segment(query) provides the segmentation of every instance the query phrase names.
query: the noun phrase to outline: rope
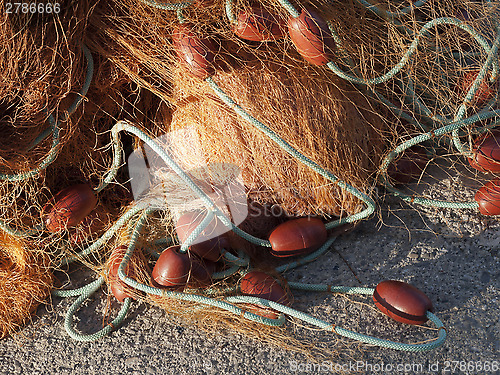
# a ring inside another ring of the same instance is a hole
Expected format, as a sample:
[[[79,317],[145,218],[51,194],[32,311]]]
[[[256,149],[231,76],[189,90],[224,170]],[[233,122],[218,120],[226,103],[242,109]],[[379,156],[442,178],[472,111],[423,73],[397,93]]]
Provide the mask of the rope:
[[[192,5],[194,1],[194,0],[187,1],[176,3],[166,3],[158,2],[154,0],[139,0],[143,3],[152,7],[163,10],[176,11],[184,9]]]
[[[56,296],[65,297],[79,296],[75,302],[71,305],[66,314],[64,323],[64,327],[69,336],[77,341],[86,342],[95,341],[108,335],[114,330],[121,325],[127,314],[131,304],[131,298],[125,298],[123,305],[115,319],[110,323],[97,332],[90,334],[83,334],[78,332],[73,328],[74,316],[86,299],[87,299],[99,289],[104,282],[104,277],[101,276],[96,280],[79,289],[71,290],[55,290],[51,293]]]
[[[473,100],[475,96],[486,77],[487,72],[491,65],[498,61],[498,50],[500,46],[500,27],[497,28],[497,36],[485,62],[467,93],[462,104],[459,108],[453,121],[458,121],[464,117],[468,106]],[[452,131],[453,142],[458,151],[463,155],[467,157],[471,157],[471,152],[466,149],[461,142],[459,138],[458,129]]]
[[[372,345],[404,351],[413,352],[421,352],[434,349],[442,345],[446,338],[446,332],[442,323],[433,313],[427,311],[427,317],[435,324],[438,329],[438,338],[428,343],[422,344],[406,344],[382,339],[354,332],[340,327],[284,305],[275,302],[260,298],[247,296],[235,296],[226,298],[228,301],[236,303],[243,303],[258,304],[275,310],[303,321],[326,331],[332,331],[341,336]],[[367,288],[357,288],[366,290],[362,290],[358,293],[351,291],[350,294],[369,294]],[[346,287],[337,287],[340,288],[348,288]],[[373,289],[370,290],[373,294]]]
[[[427,206],[449,208],[466,209],[476,209],[478,206],[477,202],[453,202],[443,201],[411,196],[394,187],[390,182],[387,173],[387,169],[390,163],[400,154],[405,150],[417,144],[433,139],[434,137],[443,135],[459,129],[476,122],[500,116],[500,109],[495,111],[485,112],[474,115],[468,118],[442,127],[436,130],[421,134],[401,144],[388,154],[388,155],[383,161],[381,167],[380,182],[384,184],[385,188],[403,200],[410,203],[415,203]]]
[[[242,118],[261,131],[278,146],[296,159],[333,183],[337,184],[342,189],[347,191],[364,202],[367,207],[361,212],[339,219],[328,224],[327,230],[346,223],[351,223],[366,218],[374,212],[376,206],[374,201],[370,197],[338,178],[330,172],[324,169],[298,151],[273,131],[261,122],[247,112],[231,98],[215,83],[211,77],[207,77],[206,81],[217,95],[224,103],[235,111]]]
[[[395,22],[394,19],[399,18],[405,16],[421,7],[426,4],[429,0],[420,0],[413,2],[408,6],[396,12],[392,12],[388,10],[382,10],[378,7],[376,5],[372,4],[365,0],[358,0],[358,2],[374,13],[383,18],[388,18]]]
[[[341,70],[335,62],[331,61],[326,64],[334,73],[343,79],[353,83],[367,85],[375,85],[389,81],[391,79],[402,70],[416,51],[418,47],[421,38],[429,34],[431,29],[439,25],[452,25],[456,26],[470,34],[485,50],[486,52],[490,52],[490,47],[486,39],[470,26],[455,18],[444,17],[429,21],[424,25],[416,36],[408,49],[397,64],[386,73],[380,76],[369,79],[365,79],[353,76],[350,75]],[[492,76],[495,77],[498,73],[498,60],[493,65],[493,69]]]
[[[148,216],[157,209],[144,204],[138,205],[134,208],[127,211],[135,213],[142,208],[142,212],[131,233],[129,244],[118,269],[118,277],[126,284],[135,289],[149,294],[193,302],[222,309],[256,322],[272,326],[284,325],[285,317],[281,314],[275,319],[265,317],[244,310],[236,306],[235,303],[245,303],[256,304],[272,308],[283,313],[297,318],[321,328],[332,327],[331,324],[294,309],[264,299],[246,296],[238,296],[228,297],[224,300],[216,299],[201,295],[156,288],[139,282],[127,276],[125,271],[135,249],[140,233]],[[81,295],[68,311],[65,323],[65,328],[72,337],[81,341],[93,341],[108,333],[116,326],[114,322],[97,333],[90,335],[82,335],[72,330],[73,316],[83,301],[100,287],[103,281],[102,276],[99,280],[75,291],[55,292],[61,295],[73,296]],[[176,170],[189,186],[194,184],[186,174],[176,165],[156,143],[140,130],[123,121],[116,124],[111,132],[117,146],[118,131],[128,131],[139,137],[161,157],[172,169]],[[414,345],[397,343],[359,334],[335,326],[335,332],[346,337],[350,337],[357,340],[387,347],[391,347],[411,351],[427,350],[441,344],[445,338],[426,345]],[[291,283],[291,287],[320,291],[327,290],[335,292],[358,293],[364,294],[373,293],[373,289],[339,287],[335,288],[318,285],[303,285],[299,283]],[[225,277],[238,271],[240,266],[248,266],[248,261],[240,250],[238,258],[224,253],[226,259],[235,261],[234,266],[213,277]],[[290,269],[306,262],[311,261],[328,249],[336,238],[332,237],[316,252],[298,261],[286,265],[286,269]],[[213,217],[213,212],[204,218],[197,229],[201,231]],[[209,206],[212,202],[208,196],[200,194],[201,190],[195,185],[194,190],[198,189],[198,195],[207,202]],[[119,325],[125,313],[115,319]],[[189,237],[187,243],[198,235],[198,234]]]

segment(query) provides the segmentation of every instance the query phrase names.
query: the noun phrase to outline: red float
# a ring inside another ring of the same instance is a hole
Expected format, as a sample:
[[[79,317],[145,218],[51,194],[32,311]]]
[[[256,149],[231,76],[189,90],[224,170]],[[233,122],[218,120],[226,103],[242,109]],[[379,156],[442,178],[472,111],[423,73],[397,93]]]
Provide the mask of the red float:
[[[278,281],[266,273],[258,271],[251,271],[244,276],[241,281],[240,286],[242,294],[265,299],[279,303],[287,306],[289,303],[288,297]],[[252,304],[252,312],[268,318],[276,319],[278,315],[275,310],[258,306]]]
[[[479,137],[474,143],[472,151],[473,157],[469,159],[470,165],[476,169],[485,172],[494,172],[492,173],[500,172],[500,130],[495,130]]]
[[[399,322],[415,325],[422,324],[428,320],[426,313],[433,310],[432,301],[421,291],[412,285],[399,281],[391,280],[387,280],[378,284],[373,295],[373,299],[377,307],[385,314]]]
[[[278,257],[287,257],[307,254],[316,250],[324,244],[327,239],[327,232],[324,224],[319,218],[301,218],[288,221],[280,225],[273,230],[269,236],[269,240],[271,244],[271,254]]]
[[[188,254],[179,252],[181,246],[171,246],[162,252],[154,267],[152,274],[152,279],[158,286],[181,292],[186,286],[191,266],[190,258]]]
[[[188,282],[188,286],[193,287],[205,288],[212,285],[212,275],[215,271],[216,266],[215,262],[212,262],[208,260],[204,260],[193,257],[191,260],[191,270]]]
[[[481,83],[472,101],[473,104],[480,105],[484,103],[493,98],[497,90],[497,86],[488,82],[488,76],[487,74]],[[479,73],[479,70],[473,70],[464,73],[460,80],[458,88],[462,95],[466,95],[474,82]]]
[[[96,237],[99,233],[103,231],[106,225],[106,221],[96,209],[94,212],[85,217],[80,224],[73,228],[69,231],[69,239],[70,243],[77,245],[82,243],[85,241],[89,241]]]
[[[221,256],[221,250],[229,247],[229,241],[225,234],[224,234],[227,230],[220,220],[214,216],[212,220],[196,239],[196,243],[190,246],[190,251],[202,258],[213,261],[219,260]],[[198,226],[202,222],[206,215],[206,211],[197,210],[187,212],[180,217],[176,224],[176,231],[180,241],[184,242],[189,236]],[[224,233],[220,235],[219,233]]]
[[[121,246],[114,249],[110,257],[108,275],[109,279],[109,286],[112,293],[119,302],[124,302],[124,299],[128,297],[131,298],[136,299],[132,288],[126,284],[119,278],[118,273],[119,266],[122,261],[127,249],[127,246]],[[135,274],[134,270],[129,261],[125,270],[125,274],[130,277],[134,279]]]
[[[404,151],[403,155],[398,159],[390,164],[387,170],[388,176],[398,184],[406,184],[420,177],[428,162],[428,159],[424,149],[417,147],[413,147]]]
[[[500,215],[500,178],[491,181],[478,190],[475,195],[475,199],[479,206],[479,211],[484,215]]]
[[[57,232],[69,227],[73,227],[80,223],[95,207],[97,203],[97,199],[92,188],[86,184],[79,184],[67,188],[61,191],[53,197],[53,199],[44,206],[42,213],[47,230],[51,232]]]
[[[192,24],[182,24],[173,32],[173,43],[175,51],[183,64],[187,66],[193,75],[201,79],[205,79],[215,73],[214,63],[216,52],[216,47],[212,40],[198,37],[192,30]]]
[[[252,7],[250,10],[244,11],[238,15],[237,22],[233,29],[236,35],[241,38],[246,40],[264,42],[279,39],[284,37],[283,23],[279,21],[278,16],[273,14],[262,8],[258,7]]]
[[[316,65],[324,65],[333,59],[335,48],[335,42],[326,22],[317,14],[312,11],[303,9],[299,17],[295,18],[289,18],[288,23],[288,30],[293,43],[301,55],[309,62]]]

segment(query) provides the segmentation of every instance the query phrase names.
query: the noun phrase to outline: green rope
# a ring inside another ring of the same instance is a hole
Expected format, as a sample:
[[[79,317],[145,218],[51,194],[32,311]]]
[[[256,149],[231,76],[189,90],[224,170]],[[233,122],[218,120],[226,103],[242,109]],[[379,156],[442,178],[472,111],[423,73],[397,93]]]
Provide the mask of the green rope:
[[[226,15],[231,24],[236,24],[238,21],[236,16],[234,13],[234,4],[232,0],[226,0],[225,3],[225,9]]]
[[[396,18],[405,14],[401,14],[393,13],[387,10],[383,10],[376,6],[370,3],[365,0],[359,0],[357,1],[367,9],[383,19],[389,21],[397,28],[408,35],[412,35],[415,33],[411,29],[406,26],[400,21]],[[412,8],[408,7],[404,9],[409,12]]]
[[[223,256],[224,260],[230,263],[232,263],[241,267],[245,267],[249,265],[249,258],[247,254],[243,252],[239,255],[239,257],[235,256],[227,251],[223,251]]]
[[[126,284],[133,288],[144,292],[148,294],[163,296],[167,298],[172,298],[184,301],[194,302],[222,309],[244,317],[255,322],[272,326],[278,326],[284,324],[285,319],[282,315],[276,319],[267,318],[244,310],[228,302],[211,298],[196,294],[191,294],[180,292],[176,292],[158,288],[143,284],[129,277],[125,274],[125,270],[135,249],[138,238],[147,216],[147,215],[154,211],[151,209],[146,209],[138,220],[131,236],[129,245],[120,265],[118,269],[118,277]]]
[[[297,11],[297,9],[287,0],[278,0],[278,1],[289,13],[292,17],[293,18],[297,18],[299,17],[301,13]]]
[[[210,223],[214,217],[213,212],[207,212],[206,216],[203,219],[199,224],[189,235],[183,243],[182,243],[180,251],[184,253],[188,250],[189,246],[193,243],[202,232]]]
[[[337,237],[330,237],[319,249],[308,255],[297,260],[291,262],[287,264],[282,265],[276,268],[276,272],[282,273],[298,267],[311,262],[315,260],[325,253],[325,252],[329,250],[331,246]]]
[[[91,245],[85,249],[78,253],[74,255],[69,255],[62,259],[57,261],[58,263],[63,264],[68,264],[82,259],[92,253],[95,252],[105,245],[109,239],[135,215],[145,208],[139,204],[130,208],[114,223],[112,227],[107,230],[102,236]]]
[[[131,236],[127,250],[118,268],[118,277],[126,284],[136,289],[147,293],[186,301],[190,301],[220,308],[242,316],[247,319],[268,325],[275,326],[283,324],[285,319],[283,314],[289,315],[326,330],[332,330],[339,335],[370,344],[405,351],[424,351],[436,348],[444,342],[446,335],[443,325],[438,318],[429,312],[427,314],[428,318],[435,323],[439,330],[439,336],[437,340],[424,344],[407,344],[389,341],[347,330],[294,309],[275,302],[260,298],[247,296],[232,296],[223,301],[200,295],[181,292],[175,292],[143,284],[127,276],[125,271],[135,249],[140,233],[148,215],[154,211],[153,209],[146,209],[137,221]],[[335,293],[362,294],[368,295],[373,294],[374,288],[346,287],[334,287],[318,284],[289,283],[291,288],[313,291],[327,291]],[[275,320],[242,310],[233,304],[242,303],[255,304],[270,308],[283,313]]]
[[[115,319],[110,323],[97,332],[90,334],[83,334],[78,332],[73,328],[74,316],[85,300],[89,298],[93,294],[100,288],[104,281],[104,277],[101,277],[83,287],[73,290],[55,290],[51,293],[56,296],[65,297],[79,296],[75,302],[71,305],[66,314],[64,323],[64,327],[69,336],[77,341],[86,342],[95,341],[108,335],[114,330],[121,325],[127,314],[131,304],[131,298],[125,298],[123,305]]]
[[[435,200],[408,195],[397,189],[390,183],[387,173],[387,169],[390,163],[400,154],[405,150],[415,145],[434,138],[464,127],[478,121],[500,116],[500,110],[480,113],[463,120],[442,127],[436,130],[421,134],[401,144],[388,154],[382,163],[381,167],[380,182],[390,191],[395,195],[399,197],[403,200],[410,203],[415,203],[427,206],[463,209],[463,208],[474,209],[478,207],[477,202],[452,202]]]
[[[388,10],[382,10],[375,5],[370,3],[365,0],[358,0],[358,2],[374,13],[383,18],[390,17],[391,21],[395,22],[394,18],[399,18],[405,16],[421,7],[426,4],[429,0],[419,0],[414,2],[410,5],[396,12],[392,12]]]
[[[402,351],[415,352],[421,352],[434,349],[442,345],[446,338],[446,332],[442,323],[435,315],[428,311],[427,316],[436,326],[438,330],[438,339],[424,344],[406,344],[382,339],[362,334],[345,329],[284,305],[275,302],[260,298],[247,296],[233,296],[226,299],[234,303],[244,303],[257,304],[274,309],[285,314],[301,320],[326,331],[332,331],[341,336],[372,345],[394,349]],[[360,293],[350,291],[351,294],[365,294],[373,293],[373,289],[365,288],[360,288]],[[345,287],[337,287],[340,288],[347,288]]]
[[[332,61],[326,64],[336,75],[352,83],[368,85],[375,85],[389,81],[404,68],[417,49],[421,38],[429,34],[432,28],[439,25],[454,25],[467,32],[488,52],[490,51],[490,47],[487,41],[469,25],[455,18],[445,17],[429,21],[424,25],[416,36],[406,52],[398,63],[386,73],[378,77],[369,79],[365,79],[349,75],[340,69],[337,64]],[[495,61],[493,67],[493,76],[498,75],[498,61]]]
[[[234,110],[237,114],[263,133],[283,150],[314,171],[353,195],[363,201],[367,207],[361,212],[334,221],[328,224],[328,229],[347,223],[351,223],[365,218],[372,214],[376,208],[375,203],[372,198],[343,181],[339,179],[330,172],[324,169],[298,151],[273,131],[261,122],[247,112],[231,98],[215,83],[211,77],[207,77],[206,81],[221,100],[228,106]]]
[[[163,10],[175,11],[179,10],[184,9],[192,5],[194,0],[186,1],[178,3],[164,3],[158,2],[154,0],[141,0],[141,2],[152,7]]]
[[[387,167],[399,154],[410,147],[452,132],[455,147],[462,152],[458,131],[462,128],[475,122],[499,116],[500,110],[482,112],[463,120],[467,104],[477,92],[491,66],[491,81],[495,81],[498,74],[498,61],[496,57],[499,46],[500,30],[492,47],[471,27],[458,19],[445,17],[433,20],[424,24],[399,62],[388,72],[378,77],[366,80],[346,73],[332,61],[326,65],[340,77],[353,83],[368,86],[386,82],[399,74],[418,48],[420,39],[430,33],[431,28],[445,24],[454,25],[469,33],[488,54],[488,58],[467,94],[453,121],[436,115],[417,97],[412,79],[405,88],[419,114],[442,126],[435,130],[431,130],[396,107],[375,90],[370,88],[379,100],[400,116],[421,127],[426,132],[399,145],[383,160],[381,178],[387,189],[407,201],[439,207],[476,208],[476,202],[453,203],[408,196],[391,186],[387,176]],[[142,212],[130,234],[130,243],[119,267],[118,274],[121,280],[128,285],[145,293],[217,307],[260,323],[275,326],[284,324],[284,313],[323,329],[331,330],[340,335],[366,343],[394,349],[415,352],[433,349],[445,342],[446,334],[442,322],[433,314],[428,311],[427,316],[438,328],[438,339],[424,344],[405,344],[376,338],[347,330],[275,302],[248,296],[232,296],[222,300],[191,293],[184,293],[151,287],[130,278],[124,272],[136,246],[140,232],[148,215],[159,208],[153,208],[150,201],[132,207],[97,242],[74,257],[68,258],[68,262],[87,255],[96,250],[120,227],[138,213]],[[95,190],[99,191],[113,181],[120,166],[122,149],[118,136],[119,131],[127,131],[138,137],[163,159],[203,201],[208,210],[207,215],[181,246],[181,251],[185,251],[216,215],[229,228],[242,237],[257,245],[270,247],[269,241],[254,237],[238,228],[226,217],[214,203],[164,151],[158,144],[143,132],[125,121],[120,121],[112,128],[113,163],[100,186]],[[205,80],[221,100],[241,117],[261,131],[281,148],[303,164],[363,201],[366,207],[363,211],[326,224],[327,229],[366,218],[374,212],[375,204],[371,198],[338,178],[299,152],[273,131],[248,113],[231,98],[210,77]],[[331,286],[320,284],[306,284],[290,282],[290,288],[310,291],[373,295],[373,288]],[[66,329],[72,329],[72,317],[83,301],[100,287],[97,281],[75,291],[56,291],[61,295],[80,296],[68,313]],[[225,270],[215,274],[213,278],[223,278],[250,267],[248,256],[239,251],[237,256],[223,251],[223,256],[232,266]],[[364,0],[358,0],[367,8],[384,17],[396,18],[401,17],[424,5],[428,1],[420,0],[398,12],[383,11]],[[317,251],[291,263],[278,267],[276,271],[285,272],[315,259],[328,250],[336,238],[332,237]],[[236,303],[249,303],[271,308],[282,313],[277,319],[265,318],[237,307]],[[176,10],[182,23],[181,11],[192,3],[160,4],[155,1],[141,0],[146,4],[162,9]],[[288,0],[278,0],[293,18],[300,17],[299,13]],[[236,23],[232,0],[226,0],[226,14],[231,23]],[[112,330],[106,327],[97,334],[77,337],[87,337],[90,342],[107,329]],[[339,46],[340,40],[337,36],[334,40]],[[333,35],[336,35],[329,22]]]
[[[497,36],[485,62],[473,83],[469,89],[454,119],[455,122],[461,120],[464,116],[469,105],[473,100],[486,77],[487,71],[494,62],[498,62],[498,52],[500,45],[500,26],[497,30]],[[459,138],[458,128],[452,131],[453,142],[458,151],[463,155],[467,157],[472,156],[470,151],[463,145]]]

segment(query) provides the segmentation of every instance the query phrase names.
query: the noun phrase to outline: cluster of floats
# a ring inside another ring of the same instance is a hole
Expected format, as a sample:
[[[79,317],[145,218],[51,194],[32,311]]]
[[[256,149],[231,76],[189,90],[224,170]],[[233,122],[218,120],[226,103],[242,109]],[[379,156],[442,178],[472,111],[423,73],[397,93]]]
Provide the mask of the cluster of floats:
[[[335,49],[335,42],[327,24],[318,14],[311,10],[301,9],[297,16],[284,20],[271,12],[259,7],[253,7],[238,14],[233,21],[233,30],[238,37],[251,41],[266,42],[289,36],[300,54],[309,62],[316,65],[325,65],[332,59]],[[183,291],[187,288],[207,288],[213,284],[212,274],[224,268],[224,253],[231,250],[227,236],[223,235],[190,246],[188,252],[183,252],[178,244],[164,249],[152,270],[150,284],[155,287],[175,291]],[[378,284],[373,293],[374,303],[383,313],[400,322],[408,324],[423,324],[427,319],[427,312],[432,310],[432,303],[424,293],[409,284],[393,280],[387,280]],[[280,258],[288,258],[310,254],[322,246],[327,239],[327,229],[320,218],[296,218],[281,224],[270,233],[271,254]],[[57,232],[77,225],[91,215],[98,200],[92,188],[86,184],[79,184],[60,191],[44,209],[44,220],[46,229],[51,232]],[[217,48],[213,40],[196,34],[192,24],[180,23],[173,34],[173,45],[180,60],[195,77],[204,80],[216,73]],[[289,297],[279,280],[267,273],[250,269],[239,281],[239,291],[244,295],[262,298],[285,305],[289,304]],[[478,136],[473,145],[469,164],[481,172],[500,173],[500,129]],[[425,152],[417,147],[410,149],[388,169],[389,176],[399,183],[407,183],[420,174],[428,161]],[[475,196],[480,212],[485,215],[500,215],[500,179],[494,179],[478,190]],[[118,269],[127,247],[118,247],[113,252],[109,275],[111,289],[115,297],[122,302],[128,297],[135,298],[130,289],[118,276]],[[175,225],[178,238],[182,243],[201,222],[206,213],[198,211],[185,213]],[[490,100],[497,91],[485,80],[477,92],[477,100]],[[264,316],[275,318],[277,313],[268,307],[252,305],[253,310]],[[478,73],[471,72],[465,77],[462,90],[466,92]],[[134,268],[129,264],[126,270],[127,276],[134,278]],[[207,233],[219,224],[214,222],[204,229]]]

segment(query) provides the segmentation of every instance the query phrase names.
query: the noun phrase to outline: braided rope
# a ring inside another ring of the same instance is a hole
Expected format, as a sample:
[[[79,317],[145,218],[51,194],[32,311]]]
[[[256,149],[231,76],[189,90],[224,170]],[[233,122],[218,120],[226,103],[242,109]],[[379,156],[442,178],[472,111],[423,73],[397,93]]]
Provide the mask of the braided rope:
[[[231,98],[215,83],[211,77],[207,77],[206,81],[217,95],[225,104],[231,108],[241,117],[258,129],[281,148],[299,161],[330,181],[336,184],[342,189],[347,191],[364,202],[367,207],[361,212],[334,221],[328,224],[327,230],[346,223],[351,223],[366,218],[374,212],[376,205],[372,198],[338,178],[330,172],[324,169],[294,148],[277,134],[261,122],[247,112]]]
[[[131,298],[125,298],[123,305],[115,319],[110,323],[97,332],[90,334],[82,334],[78,332],[73,328],[74,316],[85,300],[87,299],[99,289],[104,282],[104,277],[102,276],[96,280],[80,288],[73,290],[55,290],[51,293],[56,296],[65,297],[79,296],[75,302],[71,305],[66,314],[64,323],[64,327],[69,336],[77,341],[86,342],[90,342],[95,341],[106,336],[120,325],[121,325],[127,314],[131,304]]]
[[[126,284],[138,290],[154,295],[194,302],[223,309],[244,317],[249,320],[272,326],[282,325],[285,320],[283,313],[276,319],[267,318],[238,308],[234,303],[245,303],[256,304],[271,308],[297,318],[324,329],[333,328],[340,335],[376,345],[410,351],[428,350],[440,345],[444,341],[444,337],[428,344],[417,345],[397,343],[368,336],[346,330],[289,307],[260,298],[245,296],[239,296],[227,297],[225,301],[220,300],[200,295],[181,292],[176,292],[158,288],[143,284],[127,276],[125,271],[134,251],[141,231],[148,215],[155,211],[155,208],[148,207],[143,209],[142,213],[136,223],[131,235],[129,244],[118,269],[118,277]],[[72,337],[82,341],[92,341],[111,331],[111,326],[107,326],[97,333],[92,335],[81,335],[72,330],[73,315],[84,300],[102,285],[102,279],[101,283],[95,282],[77,291],[67,292],[67,295],[75,295],[81,293],[79,298],[68,312],[65,327]],[[368,294],[373,293],[373,289],[340,287],[334,288],[318,285],[305,285],[298,283],[291,283],[291,287],[307,290],[316,290],[321,291],[326,290],[340,292]],[[323,253],[333,242],[335,238],[330,238],[322,248],[304,259],[309,261]],[[140,134],[141,131],[122,122],[115,125],[116,131],[123,130],[132,131]],[[302,263],[295,262],[288,265],[289,269]],[[211,216],[207,215],[202,222],[211,220]],[[143,140],[149,142],[147,135]],[[239,265],[235,264],[234,268],[239,269]],[[151,147],[155,145],[147,144]]]
[[[489,45],[485,38],[479,34],[476,30],[469,25],[455,18],[447,17],[442,17],[430,21],[426,23],[415,37],[410,46],[399,62],[392,67],[388,72],[380,76],[369,79],[364,79],[350,75],[341,70],[335,62],[331,61],[326,64],[334,73],[343,79],[353,83],[367,85],[375,85],[389,81],[405,67],[417,49],[421,38],[429,34],[430,34],[431,29],[439,25],[452,25],[456,26],[470,34],[488,53],[491,50]],[[493,75],[495,78],[498,73],[498,60],[493,65]]]
[[[465,116],[468,105],[472,101],[486,77],[487,72],[491,65],[498,61],[498,51],[500,47],[500,26],[497,29],[497,35],[493,45],[484,64],[480,70],[476,78],[469,89],[465,97],[454,118],[454,122],[461,119]],[[471,152],[464,147],[459,138],[458,129],[454,129],[452,133],[453,142],[458,151],[463,155],[467,157],[471,157]]]
[[[154,0],[141,0],[141,2],[152,7],[163,10],[176,11],[184,9],[192,5],[194,1],[194,0],[185,1],[177,3],[166,3],[158,2]]]
[[[427,206],[462,209],[464,208],[473,209],[478,207],[478,202],[453,202],[443,201],[411,196],[394,187],[390,182],[387,173],[387,169],[390,163],[401,153],[405,150],[415,145],[434,138],[451,132],[476,122],[491,118],[500,116],[500,109],[495,111],[485,112],[474,115],[468,118],[442,127],[436,130],[421,134],[401,144],[388,154],[382,163],[381,168],[380,180],[388,190],[405,201],[411,203],[415,203]]]
[[[372,4],[365,0],[358,0],[358,2],[374,13],[383,18],[390,18],[393,22],[395,18],[399,18],[405,16],[421,7],[426,4],[429,0],[419,0],[414,2],[412,1],[410,5],[396,12],[392,12],[388,10],[383,10],[376,6],[377,5]]]

